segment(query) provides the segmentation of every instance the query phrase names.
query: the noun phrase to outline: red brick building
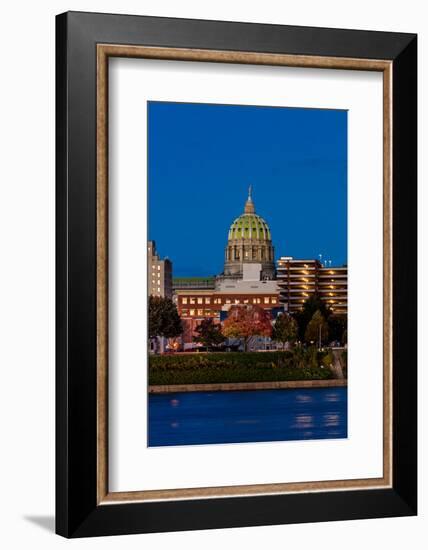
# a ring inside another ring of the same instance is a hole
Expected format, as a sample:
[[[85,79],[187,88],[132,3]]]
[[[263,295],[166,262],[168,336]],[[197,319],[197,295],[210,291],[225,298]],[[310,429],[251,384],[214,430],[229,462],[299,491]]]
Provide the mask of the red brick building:
[[[269,310],[279,307],[279,293],[275,283],[271,281],[264,282],[244,281],[234,281],[221,284],[219,290],[176,290],[175,296],[178,311],[184,326],[183,341],[186,345],[192,342],[195,329],[203,319],[212,319],[216,322],[220,322],[220,311],[226,311],[233,305],[256,305]],[[234,287],[229,289],[224,287]]]

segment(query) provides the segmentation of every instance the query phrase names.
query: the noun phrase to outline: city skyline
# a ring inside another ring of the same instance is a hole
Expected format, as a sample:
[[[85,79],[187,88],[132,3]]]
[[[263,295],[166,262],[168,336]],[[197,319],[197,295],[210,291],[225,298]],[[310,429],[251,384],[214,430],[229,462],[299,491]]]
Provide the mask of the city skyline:
[[[270,225],[276,260],[281,256],[318,259],[331,260],[333,265],[347,264],[347,111],[311,109],[149,102],[148,110],[149,160],[149,240],[155,240],[160,254],[171,259],[175,277],[208,276],[220,273],[223,268],[224,253],[229,226],[241,213],[251,184],[257,213]]]

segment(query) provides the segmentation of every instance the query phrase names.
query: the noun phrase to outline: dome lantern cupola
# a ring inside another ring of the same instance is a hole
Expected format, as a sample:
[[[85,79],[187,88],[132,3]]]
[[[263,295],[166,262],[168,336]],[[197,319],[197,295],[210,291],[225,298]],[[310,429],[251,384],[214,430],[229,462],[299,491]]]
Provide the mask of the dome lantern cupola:
[[[248,194],[248,198],[245,205],[245,210],[243,211],[247,214],[253,214],[255,213],[255,209],[254,204],[252,200],[251,194],[252,190],[252,186],[250,184]]]

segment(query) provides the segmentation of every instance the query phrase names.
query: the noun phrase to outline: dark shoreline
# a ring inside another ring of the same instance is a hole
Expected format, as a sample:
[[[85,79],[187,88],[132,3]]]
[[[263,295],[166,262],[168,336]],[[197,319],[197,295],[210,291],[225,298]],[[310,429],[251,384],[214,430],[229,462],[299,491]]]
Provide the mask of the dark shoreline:
[[[244,382],[222,383],[194,384],[155,385],[149,385],[149,394],[170,393],[188,392],[221,391],[267,390],[280,389],[315,388],[342,387],[347,387],[347,379],[327,379],[325,380],[310,380],[280,381],[258,382]]]

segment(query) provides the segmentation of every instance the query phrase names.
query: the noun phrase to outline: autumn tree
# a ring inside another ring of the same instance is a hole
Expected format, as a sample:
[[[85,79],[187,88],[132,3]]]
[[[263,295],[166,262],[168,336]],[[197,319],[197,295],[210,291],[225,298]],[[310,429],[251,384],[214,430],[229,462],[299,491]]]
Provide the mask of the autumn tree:
[[[227,337],[243,339],[244,351],[247,351],[249,340],[255,336],[263,336],[270,337],[272,333],[271,318],[270,313],[259,306],[255,305],[237,305],[231,307],[229,311],[228,316],[223,325],[223,334]]]
[[[317,310],[308,324],[306,328],[305,335],[305,342],[326,342],[328,338],[328,324],[320,310]]]
[[[297,338],[297,323],[289,314],[283,313],[278,315],[275,321],[272,332],[272,340],[282,343],[282,348],[284,349],[286,342],[295,342]]]
[[[161,337],[172,338],[179,336],[183,331],[181,320],[178,314],[177,308],[171,299],[166,297],[159,297],[149,296],[149,338]]]
[[[213,319],[205,319],[194,329],[197,335],[193,337],[194,342],[201,343],[209,349],[218,346],[224,342],[226,338],[222,333],[221,325],[214,323]]]

